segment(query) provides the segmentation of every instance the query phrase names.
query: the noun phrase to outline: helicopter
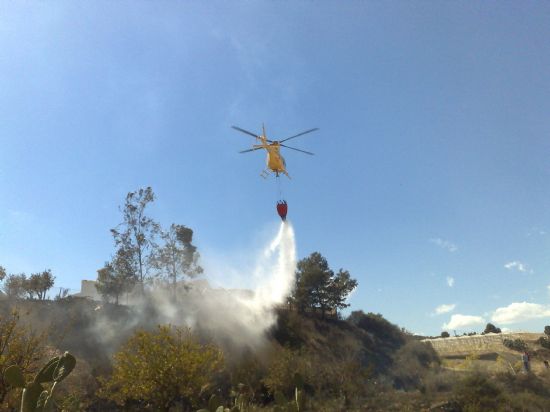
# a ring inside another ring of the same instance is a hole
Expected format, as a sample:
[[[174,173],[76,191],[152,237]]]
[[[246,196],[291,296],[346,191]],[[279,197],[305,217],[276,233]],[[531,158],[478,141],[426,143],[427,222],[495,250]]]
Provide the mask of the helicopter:
[[[318,130],[318,128],[313,128],[289,137],[279,141],[267,139],[264,125],[262,123],[262,134],[258,135],[236,126],[232,126],[232,128],[245,134],[247,134],[259,140],[260,144],[254,144],[251,149],[241,151],[238,153],[245,153],[263,149],[267,150],[267,160],[266,162],[267,168],[259,175],[266,179],[271,170],[278,178],[279,174],[283,174],[290,178],[290,177],[286,169],[286,163],[283,157],[280,153],[280,148],[283,147],[304,153],[310,155],[315,155],[310,152],[285,145],[283,142]]]

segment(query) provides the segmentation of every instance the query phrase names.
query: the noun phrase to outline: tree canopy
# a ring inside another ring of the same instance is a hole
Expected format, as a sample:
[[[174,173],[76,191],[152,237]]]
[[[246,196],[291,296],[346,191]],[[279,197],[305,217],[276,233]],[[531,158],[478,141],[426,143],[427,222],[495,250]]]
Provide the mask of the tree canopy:
[[[25,284],[25,288],[30,297],[34,298],[35,295],[39,300],[46,300],[46,294],[54,285],[55,277],[49,269],[48,269],[41,272],[32,274],[31,275]]]
[[[123,220],[116,228],[111,229],[112,234],[117,248],[116,257],[119,261],[116,266],[124,267],[124,277],[129,279],[132,278],[138,283],[143,291],[145,283],[149,275],[156,246],[156,238],[159,232],[160,227],[152,218],[146,215],[145,210],[149,204],[154,201],[155,196],[151,187],[141,188],[133,192],[129,192],[126,197],[124,207],[122,208]]]
[[[26,296],[30,299],[34,299],[45,300],[47,296],[47,292],[54,286],[55,277],[49,269],[36,273],[30,275],[30,277],[23,273],[19,274],[7,274],[4,268],[0,267],[0,280],[4,280],[3,285],[3,290],[8,297],[13,298],[22,298]]]
[[[114,304],[118,304],[120,296],[124,293],[130,292],[135,283],[135,279],[131,273],[123,268],[127,260],[115,257],[112,262],[106,262],[104,267],[97,271],[98,275],[96,285],[95,284],[97,290],[102,296],[105,301],[109,301],[114,298]],[[118,249],[117,254],[122,252],[122,250]]]
[[[298,310],[303,312],[312,309],[319,308],[323,316],[327,311],[340,309],[350,306],[345,302],[349,295],[357,286],[357,281],[351,277],[348,271],[341,269],[335,274],[330,268],[326,259],[318,252],[314,252],[309,256],[299,261],[297,265],[295,289],[290,298],[290,303],[296,306]]]
[[[132,291],[137,284],[144,293],[146,283],[154,278],[161,279],[169,283],[175,296],[177,289],[177,283],[184,277],[192,277],[204,271],[198,262],[199,256],[197,249],[193,244],[193,230],[183,225],[173,223],[168,230],[162,230],[161,226],[152,218],[146,215],[146,209],[156,198],[151,188],[147,187],[128,193],[122,208],[123,220],[117,227],[111,230],[116,249],[111,261],[106,263],[104,267],[98,270],[98,275],[96,288],[106,301],[113,300],[117,303],[122,294]]]
[[[161,237],[164,242],[162,246],[157,249],[153,261],[153,265],[158,271],[158,276],[169,281],[175,295],[177,288],[177,282],[185,276],[192,277],[203,272],[202,267],[198,264],[199,254],[196,247],[192,244],[193,236],[193,230],[183,225],[172,224],[168,231],[161,231]]]
[[[487,323],[487,324],[483,333],[485,334],[490,333],[501,333],[501,329],[496,327],[495,325],[491,323]]]

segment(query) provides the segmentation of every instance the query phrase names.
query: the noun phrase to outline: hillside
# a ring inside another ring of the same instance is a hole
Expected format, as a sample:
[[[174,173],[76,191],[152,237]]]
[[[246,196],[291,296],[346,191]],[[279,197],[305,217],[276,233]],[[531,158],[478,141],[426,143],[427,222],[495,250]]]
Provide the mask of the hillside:
[[[195,411],[214,391],[229,403],[236,387],[246,387],[252,403],[247,411],[273,411],[274,392],[279,391],[290,400],[294,394],[294,376],[297,372],[304,378],[307,410],[320,412],[347,411],[417,411],[440,410],[460,412],[470,405],[482,404],[488,406],[477,410],[495,410],[505,405],[511,410],[538,410],[535,405],[544,405],[550,398],[550,373],[544,369],[542,360],[550,358],[550,351],[535,343],[540,334],[512,334],[473,336],[420,341],[389,322],[378,314],[354,312],[345,320],[278,309],[275,324],[265,333],[263,341],[251,342],[239,337],[239,328],[217,329],[204,324],[207,314],[193,313],[198,321],[193,329],[202,343],[217,345],[224,354],[225,366],[216,375],[213,384],[197,395],[195,403],[181,403],[173,411]],[[16,307],[20,313],[20,324],[36,335],[43,331],[47,332],[41,357],[29,371],[34,369],[53,353],[68,350],[77,357],[77,367],[58,392],[58,399],[68,411],[157,410],[145,401],[133,399],[126,400],[123,408],[100,394],[113,371],[113,357],[138,330],[146,330],[154,334],[159,323],[163,323],[163,311],[154,306],[132,307],[99,304],[85,299],[70,298],[58,301],[34,301],[0,302],[0,316],[5,320]],[[502,344],[505,338],[524,339],[532,356],[534,374],[522,374],[519,352],[511,350]],[[17,394],[13,391],[6,399],[2,411],[17,406]],[[174,315],[171,319],[185,319],[187,307]],[[520,405],[533,405],[525,409],[516,409]]]
[[[284,310],[278,310],[276,323],[267,333],[263,346],[237,345],[236,340],[222,334],[217,335],[199,325],[195,328],[204,342],[214,342],[222,348],[225,354],[227,366],[225,379],[238,380],[253,388],[257,402],[268,405],[272,402],[272,391],[280,390],[289,396],[293,394],[292,375],[298,371],[304,377],[309,398],[318,402],[338,399],[328,410],[337,410],[342,407],[350,408],[357,403],[360,394],[373,390],[377,384],[388,388],[397,387],[411,389],[418,385],[431,366],[438,363],[436,354],[429,346],[418,342],[379,315],[356,312],[348,320],[326,319],[313,315],[307,316]],[[15,304],[4,301],[0,303],[0,315],[5,316],[16,307],[19,312],[21,324],[29,325],[34,331],[48,330],[47,344],[52,350],[61,351],[68,350],[77,357],[79,364],[77,368],[79,382],[88,382],[86,388],[75,388],[90,410],[109,410],[105,402],[96,402],[95,392],[100,386],[98,379],[110,373],[112,356],[136,329],[154,330],[162,315],[152,307],[147,308],[147,317],[140,317],[145,322],[135,323],[135,312],[139,309],[112,305],[103,305],[84,299],[70,298],[58,301],[19,301]],[[79,384],[68,379],[71,386]],[[139,307],[140,314],[145,310]],[[401,366],[395,369],[396,362]]]

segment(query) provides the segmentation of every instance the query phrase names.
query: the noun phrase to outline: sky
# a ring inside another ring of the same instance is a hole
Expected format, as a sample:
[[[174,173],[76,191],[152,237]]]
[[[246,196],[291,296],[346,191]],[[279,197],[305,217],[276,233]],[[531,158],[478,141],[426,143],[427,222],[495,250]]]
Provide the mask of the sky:
[[[312,157],[288,150],[283,152],[292,179],[280,179],[295,231],[299,259],[319,250],[335,270],[345,267],[360,284],[349,300],[350,309],[378,313],[411,332],[435,335],[444,330],[461,332],[482,331],[487,321],[510,330],[540,331],[550,320],[550,24],[550,2],[510,2],[240,1],[236,2],[168,1],[60,1],[56,2],[0,2],[0,264],[11,273],[33,273],[49,267],[56,277],[56,286],[78,291],[81,279],[95,279],[97,271],[115,250],[109,230],[122,221],[119,209],[127,192],[151,185],[157,198],[149,213],[164,226],[183,223],[195,230],[195,241],[205,262],[242,263],[277,231],[275,203],[280,197],[276,181],[258,176],[265,166],[264,153],[237,154],[251,145],[254,139],[230,129],[233,124],[258,133],[265,122],[268,137],[278,140],[316,126],[321,130],[293,140],[293,146],[316,153]]]

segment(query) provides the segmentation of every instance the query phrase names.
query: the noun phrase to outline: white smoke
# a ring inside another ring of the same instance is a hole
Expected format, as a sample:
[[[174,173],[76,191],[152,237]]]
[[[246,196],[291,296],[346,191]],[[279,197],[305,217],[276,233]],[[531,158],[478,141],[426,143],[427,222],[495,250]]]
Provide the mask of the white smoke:
[[[217,270],[232,274],[234,287],[230,289],[212,288],[205,282],[190,282],[190,290],[178,290],[178,299],[174,301],[173,290],[165,287],[153,287],[145,298],[132,299],[129,305],[131,313],[129,317],[113,321],[110,316],[98,314],[95,331],[105,340],[105,344],[112,349],[119,345],[122,336],[126,336],[137,327],[149,328],[157,324],[170,324],[180,326],[187,326],[203,335],[207,335],[220,343],[234,347],[246,346],[256,348],[262,346],[266,341],[266,331],[276,323],[275,308],[285,303],[294,285],[296,265],[296,250],[294,233],[291,223],[282,222],[275,237],[258,255],[253,269],[231,268],[228,263]],[[209,279],[209,273],[205,273],[205,278]],[[116,336],[115,342],[110,340]],[[223,277],[223,272],[217,275]]]

